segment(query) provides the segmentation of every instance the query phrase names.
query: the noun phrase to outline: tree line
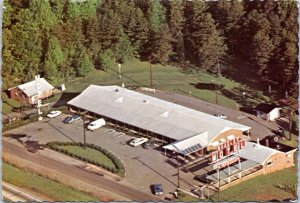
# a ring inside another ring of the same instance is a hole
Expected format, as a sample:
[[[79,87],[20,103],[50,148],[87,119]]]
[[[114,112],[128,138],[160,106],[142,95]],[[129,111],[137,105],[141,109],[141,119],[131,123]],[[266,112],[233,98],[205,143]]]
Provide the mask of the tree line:
[[[171,63],[183,67],[188,63],[188,68],[197,71],[208,71],[214,74],[221,74],[232,59],[242,59],[251,63],[261,80],[271,84],[276,84],[294,96],[298,95],[298,29],[297,19],[298,13],[297,2],[292,0],[288,1],[258,0],[250,1],[224,0],[214,1],[160,0],[80,0],[4,0],[4,8],[2,30],[3,35],[2,66],[3,89],[28,81],[32,80],[37,73],[48,79],[54,84],[58,84],[67,79],[84,76],[94,69],[105,69],[135,58],[165,65]]]

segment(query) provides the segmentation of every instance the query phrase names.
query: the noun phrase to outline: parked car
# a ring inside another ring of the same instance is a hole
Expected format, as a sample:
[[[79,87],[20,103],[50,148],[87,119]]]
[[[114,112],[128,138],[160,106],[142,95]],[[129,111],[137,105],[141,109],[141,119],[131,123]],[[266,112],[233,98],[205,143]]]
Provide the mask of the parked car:
[[[47,117],[50,118],[54,118],[58,116],[63,112],[60,111],[51,111],[48,115],[47,113]]]
[[[136,147],[143,144],[144,143],[148,141],[148,139],[146,138],[134,138],[134,139],[130,141],[129,145]]]
[[[228,119],[226,118],[228,117],[223,114],[217,113],[219,114],[215,114],[213,115],[219,118],[226,119]]]
[[[77,121],[81,119],[80,115],[71,115],[67,117],[66,117],[63,122],[67,124],[70,124],[75,122],[76,121]]]
[[[158,140],[150,140],[146,142],[141,146],[145,149],[156,148],[162,146],[163,144],[164,143]]]
[[[96,120],[89,123],[87,127],[87,129],[92,130],[92,131],[97,129],[105,125],[106,125],[106,123],[104,119],[102,118],[97,120]]]
[[[212,180],[208,178],[208,174],[203,174],[205,175],[198,175],[194,177],[194,179],[204,183],[211,184],[213,181]]]
[[[154,184],[150,187],[152,187],[152,190],[155,195],[163,195],[163,189],[162,184]]]

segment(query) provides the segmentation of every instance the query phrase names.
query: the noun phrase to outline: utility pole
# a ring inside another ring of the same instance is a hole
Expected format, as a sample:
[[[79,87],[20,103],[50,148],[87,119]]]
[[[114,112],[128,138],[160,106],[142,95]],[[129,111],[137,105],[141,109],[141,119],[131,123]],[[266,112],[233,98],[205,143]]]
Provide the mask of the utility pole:
[[[180,173],[179,166],[178,153],[177,151],[176,153],[177,167],[177,172],[178,184],[178,188],[180,188],[180,174],[179,171]]]
[[[291,115],[292,111],[291,113],[291,103],[289,99],[288,103],[289,101],[289,140],[292,140],[291,133],[292,128]]]
[[[218,201],[219,203],[219,199],[220,187],[220,170],[219,165],[217,170],[218,176]]]
[[[150,88],[152,88],[152,71],[151,60],[149,61],[150,65]]]
[[[82,116],[83,124],[83,128],[84,142],[84,148],[86,148],[86,136],[85,121],[85,114],[88,112],[86,111],[79,114]]]

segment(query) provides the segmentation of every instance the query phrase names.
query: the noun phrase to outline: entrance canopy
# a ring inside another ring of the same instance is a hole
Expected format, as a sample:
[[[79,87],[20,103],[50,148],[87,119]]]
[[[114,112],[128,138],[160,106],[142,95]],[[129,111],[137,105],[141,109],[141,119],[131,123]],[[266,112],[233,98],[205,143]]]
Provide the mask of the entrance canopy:
[[[188,155],[197,151],[207,146],[209,141],[208,138],[208,133],[206,132],[200,134],[194,135],[185,139],[177,141],[163,147],[163,148],[171,150],[179,153],[184,155]]]

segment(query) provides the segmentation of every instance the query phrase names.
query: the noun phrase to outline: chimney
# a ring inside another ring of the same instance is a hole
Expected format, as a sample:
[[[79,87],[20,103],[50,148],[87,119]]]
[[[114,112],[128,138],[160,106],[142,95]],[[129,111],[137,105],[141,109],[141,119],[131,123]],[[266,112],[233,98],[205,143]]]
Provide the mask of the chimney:
[[[259,140],[259,138],[257,138],[257,144],[260,145]]]
[[[265,139],[265,146],[268,147],[269,147],[269,140],[267,139]]]

